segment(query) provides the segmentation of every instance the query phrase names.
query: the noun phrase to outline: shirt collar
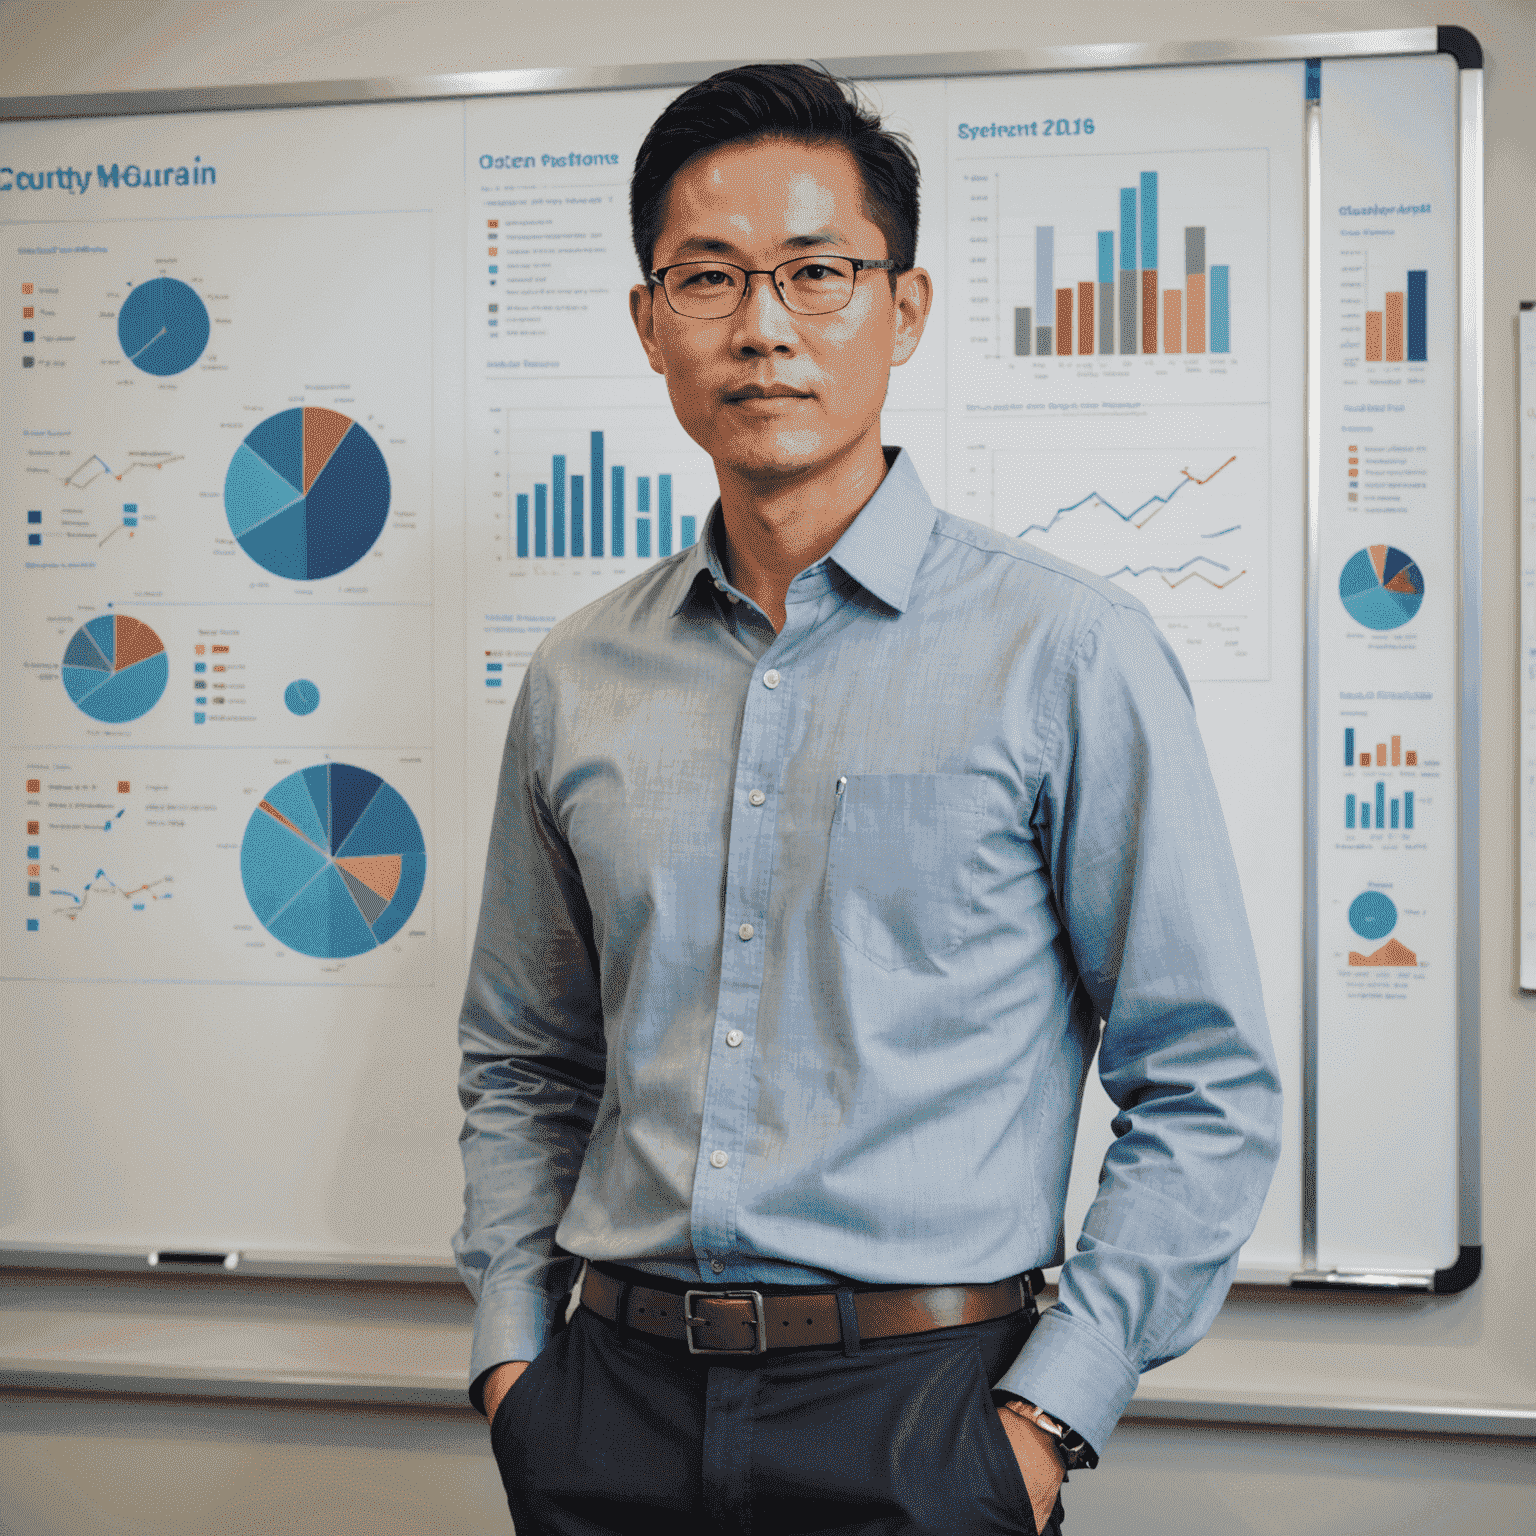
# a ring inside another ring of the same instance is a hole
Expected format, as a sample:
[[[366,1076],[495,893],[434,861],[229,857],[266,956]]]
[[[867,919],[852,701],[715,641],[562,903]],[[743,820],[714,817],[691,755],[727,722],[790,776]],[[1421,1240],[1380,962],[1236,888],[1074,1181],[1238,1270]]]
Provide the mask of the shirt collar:
[[[878,489],[826,556],[880,601],[898,612],[904,611],[936,520],[937,514],[906,449],[886,447],[887,472]],[[699,582],[726,585],[726,577],[716,544],[723,532],[718,499],[706,518],[702,536],[689,552],[683,568],[682,592],[673,610],[674,617],[686,607]]]

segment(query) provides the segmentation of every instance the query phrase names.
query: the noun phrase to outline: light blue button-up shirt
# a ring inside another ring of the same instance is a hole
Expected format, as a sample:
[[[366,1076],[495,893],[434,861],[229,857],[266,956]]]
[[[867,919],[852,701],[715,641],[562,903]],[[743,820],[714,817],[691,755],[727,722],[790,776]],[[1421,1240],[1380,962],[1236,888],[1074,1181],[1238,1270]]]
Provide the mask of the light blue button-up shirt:
[[[699,541],[555,626],[530,662],[511,721],[491,835],[479,930],[460,1026],[466,1213],[453,1250],[478,1306],[470,1370],[475,1401],[489,1367],[540,1351],[586,1256],[698,1283],[983,1283],[1062,1260],[1062,1215],[1083,1084],[1093,1055],[1118,1115],[1099,1190],[1050,1308],[999,1385],[1041,1405],[1101,1448],[1145,1369],[1185,1351],[1210,1325],[1262,1203],[1278,1148],[1279,1088],[1238,880],[1184,675],[1141,603],[1104,580],[932,506],[906,454],[889,455],[887,477],[829,554],[791,582],[781,632],[725,578],[718,506]]]

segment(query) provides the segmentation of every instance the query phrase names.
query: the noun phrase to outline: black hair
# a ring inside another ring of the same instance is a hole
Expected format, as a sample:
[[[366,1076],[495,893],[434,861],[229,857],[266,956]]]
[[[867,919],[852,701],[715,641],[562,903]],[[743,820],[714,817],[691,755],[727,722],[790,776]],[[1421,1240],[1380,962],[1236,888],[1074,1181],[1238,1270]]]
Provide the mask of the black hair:
[[[649,274],[664,216],[666,195],[674,175],[695,156],[730,142],[783,138],[848,149],[858,165],[865,192],[865,213],[883,234],[898,273],[914,265],[919,213],[919,166],[906,135],[883,128],[880,116],[860,98],[856,88],[823,68],[799,64],[756,64],[722,71],[693,86],[669,104],[650,129],[637,155],[630,190],[631,234],[643,274]]]

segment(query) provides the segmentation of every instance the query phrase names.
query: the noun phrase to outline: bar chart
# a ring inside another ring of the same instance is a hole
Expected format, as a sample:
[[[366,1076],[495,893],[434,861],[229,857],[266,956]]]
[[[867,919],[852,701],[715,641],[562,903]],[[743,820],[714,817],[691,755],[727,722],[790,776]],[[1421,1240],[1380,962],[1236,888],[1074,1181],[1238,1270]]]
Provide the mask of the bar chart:
[[[1366,362],[1427,362],[1428,311],[1427,270],[1408,270],[1402,287],[1384,291],[1381,308],[1365,310],[1364,354]]]
[[[1159,404],[1262,404],[1268,397],[1272,330],[1271,167],[1268,149],[1234,148],[1021,156],[1002,153],[968,156],[952,169],[948,261],[960,278],[945,287],[952,348],[965,357],[963,409],[997,411],[1024,400],[1045,399],[1103,409],[1119,397],[1101,393],[1110,381],[1130,381],[1145,399]]]
[[[1058,284],[1055,225],[1037,225],[1034,230],[1034,305],[1014,307],[1014,355],[1043,357],[1231,353],[1232,345],[1230,263],[1207,265],[1207,225],[1189,224],[1182,228],[1183,287],[1160,286],[1159,172],[1141,170],[1134,185],[1119,188],[1117,225],[1093,232],[1093,273],[1084,278],[1076,267],[1059,275],[1069,278],[1065,285]]]
[[[551,453],[547,477],[511,494],[509,542],[518,560],[665,557],[696,542],[698,513],[678,514],[674,527],[673,473],[665,471],[631,475],[627,464],[607,462],[605,432],[593,429],[587,433],[588,451],[583,472],[575,472],[576,461],[564,453]],[[633,515],[627,510],[630,487],[633,492]]]
[[[1348,769],[1358,767],[1366,769],[1384,766],[1414,768],[1418,766],[1419,754],[1415,748],[1404,748],[1402,735],[1392,734],[1388,740],[1379,740],[1374,743],[1374,751],[1362,740],[1362,749],[1356,758],[1356,728],[1346,726],[1343,730],[1344,767]]]

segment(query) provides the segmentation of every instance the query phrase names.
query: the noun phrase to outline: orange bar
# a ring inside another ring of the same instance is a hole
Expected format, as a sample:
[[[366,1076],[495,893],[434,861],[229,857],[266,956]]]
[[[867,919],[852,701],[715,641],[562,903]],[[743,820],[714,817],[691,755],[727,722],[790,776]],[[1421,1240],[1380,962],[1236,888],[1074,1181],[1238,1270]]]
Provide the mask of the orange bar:
[[[1400,766],[1401,750],[1401,738],[1398,734],[1391,737],[1391,765],[1395,767]]]
[[[1055,332],[1056,352],[1057,356],[1070,356],[1072,352],[1072,289],[1069,287],[1056,289],[1056,313]]]
[[[1183,296],[1181,289],[1164,290],[1164,349],[1166,353],[1180,353],[1182,349],[1183,326],[1182,321]]]
[[[1365,318],[1365,361],[1378,362],[1382,361],[1382,313],[1378,311],[1367,311]]]
[[[1406,753],[1405,760],[1405,766],[1412,767],[1417,767],[1417,754],[1416,750],[1410,750]]]
[[[1206,274],[1188,274],[1186,279],[1187,301],[1187,351],[1192,354],[1206,352]]]
[[[1387,749],[1385,743],[1377,743],[1375,750],[1375,762],[1376,766],[1386,766]]]
[[[1405,296],[1403,292],[1386,292],[1384,307],[1385,339],[1385,361],[1402,362],[1405,356]]]
[[[1078,354],[1083,355],[1093,355],[1095,348],[1095,295],[1093,282],[1079,282],[1077,286],[1078,294]]]
[[[1372,754],[1368,751],[1360,753],[1360,767],[1365,768],[1372,766]]]
[[[1157,330],[1158,326],[1157,303],[1158,289],[1156,269],[1143,269],[1141,275],[1142,344],[1141,349],[1144,354],[1155,354],[1157,350]]]

